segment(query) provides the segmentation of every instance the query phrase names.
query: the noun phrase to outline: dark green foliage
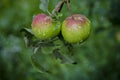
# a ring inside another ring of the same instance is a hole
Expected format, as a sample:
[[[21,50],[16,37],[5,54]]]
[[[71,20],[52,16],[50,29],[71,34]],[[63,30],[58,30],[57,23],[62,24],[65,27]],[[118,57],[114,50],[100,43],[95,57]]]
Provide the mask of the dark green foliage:
[[[118,0],[113,0],[115,1],[111,1],[110,9],[109,13],[110,11],[109,17],[108,17],[112,24],[115,25],[120,25],[119,21],[120,23],[120,15],[119,17],[120,11],[119,12],[120,6],[120,1]]]
[[[92,26],[91,33],[89,37],[85,42],[81,44],[71,45],[62,42],[63,38],[59,35],[59,40],[58,37],[51,40],[46,41],[42,41],[42,42],[33,37],[31,31],[28,29],[31,29],[32,16],[33,16],[39,13],[43,13],[44,12],[39,9],[40,0],[11,0],[13,1],[7,0],[1,0],[0,3],[0,57],[0,80],[120,80],[120,31],[119,27],[117,27],[119,24],[117,19],[116,21],[116,18],[120,17],[115,14],[119,13],[119,9],[117,11],[115,6],[113,6],[111,11],[111,3],[115,4],[117,0],[72,0],[70,1],[71,9],[74,14],[79,13],[80,13],[87,16],[91,21],[92,22]],[[50,13],[52,10],[58,2],[60,0],[49,0],[49,2],[48,9]],[[63,21],[67,16],[69,16],[66,5],[64,5],[62,11],[62,18],[59,20]],[[34,68],[32,65],[31,61],[35,61],[36,62],[35,66],[36,65],[40,67]],[[24,40],[25,37],[26,42],[28,47],[26,47]],[[39,68],[44,73],[39,73],[41,72],[37,69]],[[24,37],[25,36],[22,36],[26,34],[30,34],[28,35]],[[23,28],[26,28],[21,31],[19,31]],[[112,19],[110,21],[110,17],[111,15]],[[115,25],[113,23],[114,21]]]

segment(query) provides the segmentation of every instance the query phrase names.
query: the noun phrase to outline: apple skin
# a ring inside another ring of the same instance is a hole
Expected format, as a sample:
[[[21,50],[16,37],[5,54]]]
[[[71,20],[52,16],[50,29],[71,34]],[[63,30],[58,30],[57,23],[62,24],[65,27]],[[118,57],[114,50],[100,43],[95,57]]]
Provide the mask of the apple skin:
[[[89,25],[91,24],[89,19],[84,16],[80,14],[74,14],[76,15],[72,15],[66,18],[63,22],[61,31],[64,39],[66,40],[64,41],[67,41],[69,43],[76,43],[84,41],[89,35],[91,26]]]
[[[61,26],[59,21],[53,21],[51,17],[46,15],[42,13],[43,14],[39,14],[35,16],[32,22],[32,26],[31,24],[32,28],[32,30],[35,36],[40,39],[43,40],[47,39],[52,38],[59,34],[60,30],[60,28]]]

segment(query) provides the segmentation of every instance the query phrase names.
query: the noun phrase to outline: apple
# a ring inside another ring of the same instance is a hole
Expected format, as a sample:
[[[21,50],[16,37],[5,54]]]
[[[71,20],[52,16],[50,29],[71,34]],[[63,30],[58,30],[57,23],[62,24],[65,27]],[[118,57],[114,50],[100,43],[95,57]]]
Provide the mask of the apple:
[[[32,26],[31,24],[32,28],[32,30],[35,36],[40,39],[43,40],[47,39],[52,38],[59,34],[60,30],[60,28],[61,26],[59,21],[53,21],[51,17],[46,15],[42,13],[43,14],[39,14],[35,16],[32,22]]]
[[[69,43],[76,43],[84,41],[89,35],[91,26],[89,25],[91,24],[89,19],[87,18],[83,15],[79,14],[74,14],[76,15],[72,15],[66,18],[63,22],[61,31],[64,39],[66,40],[64,41],[67,41]]]

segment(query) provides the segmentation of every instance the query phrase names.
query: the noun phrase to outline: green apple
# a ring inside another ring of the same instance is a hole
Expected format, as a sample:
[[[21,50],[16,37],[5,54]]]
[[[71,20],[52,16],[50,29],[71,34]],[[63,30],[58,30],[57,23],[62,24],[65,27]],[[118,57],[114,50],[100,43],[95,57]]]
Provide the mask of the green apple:
[[[35,36],[38,38],[42,40],[52,38],[59,34],[60,30],[60,28],[61,26],[59,21],[53,21],[51,17],[44,14],[39,14],[35,16],[32,22],[32,26],[31,24],[32,28],[32,30]]]
[[[68,43],[76,43],[84,41],[88,36],[89,35],[91,26],[90,25],[90,20],[84,16],[80,14],[74,14],[76,15],[72,15],[66,18],[63,22],[62,27],[62,31],[61,29],[63,37]]]

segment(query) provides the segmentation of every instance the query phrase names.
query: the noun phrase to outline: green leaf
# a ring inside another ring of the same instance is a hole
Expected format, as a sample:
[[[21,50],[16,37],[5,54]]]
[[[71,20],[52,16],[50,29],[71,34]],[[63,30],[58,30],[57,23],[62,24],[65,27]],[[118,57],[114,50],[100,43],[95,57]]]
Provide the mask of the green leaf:
[[[42,49],[40,48],[42,47],[38,46],[33,49],[33,53],[36,54],[37,53],[39,49]]]
[[[55,67],[57,66],[61,63],[57,60],[56,59],[53,54],[43,54],[43,53],[40,48],[36,53],[31,56],[31,60],[33,65],[39,72],[44,73],[51,73],[53,69],[57,68]]]
[[[32,63],[35,68],[36,68],[39,72],[44,73],[48,71],[46,70],[45,69],[42,65],[41,63],[40,65],[39,56],[33,55],[32,54],[31,59]]]
[[[60,28],[61,24],[58,20],[57,22],[53,22],[56,23],[55,28],[54,26],[54,30],[56,30]]]
[[[41,2],[39,7],[41,7],[39,8],[45,12],[46,11],[48,11],[48,6],[49,0],[40,0]]]
[[[34,35],[31,29],[25,28],[24,28],[20,30],[20,32],[24,32],[28,34],[29,35],[33,36]]]
[[[30,42],[27,36],[24,36],[24,41],[26,46],[28,46]]]
[[[52,54],[52,52],[54,48],[55,47],[49,47],[45,46],[47,47],[42,47],[42,50],[44,54]]]
[[[58,17],[62,17],[63,15],[63,13],[58,13]]]
[[[22,33],[24,33],[24,39],[26,46],[30,46],[32,43],[33,37],[34,35],[31,29],[25,28],[24,28],[19,31]]]
[[[59,49],[55,49],[53,52],[53,53],[56,58],[56,59],[60,59],[61,61],[61,63],[70,64],[72,64],[77,63],[73,60],[72,59],[69,55],[65,54],[62,53]]]

